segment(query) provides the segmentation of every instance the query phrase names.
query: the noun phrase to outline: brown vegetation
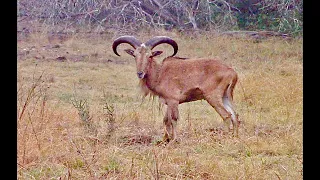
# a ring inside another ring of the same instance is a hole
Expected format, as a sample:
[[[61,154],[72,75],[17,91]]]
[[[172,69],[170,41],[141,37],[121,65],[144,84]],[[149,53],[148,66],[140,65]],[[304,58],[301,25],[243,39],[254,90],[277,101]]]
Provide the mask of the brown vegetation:
[[[82,32],[84,29],[96,32],[105,32],[111,29],[118,32],[124,32],[132,34],[143,27],[144,29],[155,28],[164,28],[168,30],[176,29],[182,32],[195,31],[214,31],[237,30],[260,30],[273,31],[281,33],[286,33],[293,36],[302,35],[303,15],[303,0],[246,0],[242,1],[238,0],[208,0],[204,1],[194,0],[112,0],[61,0],[57,1],[43,0],[39,1],[35,0],[18,0],[18,22],[22,23],[35,20],[47,25],[51,32]],[[18,29],[21,32],[33,32],[29,25]]]
[[[31,33],[18,43],[17,86],[17,145],[18,179],[302,179],[302,52],[302,40],[293,38],[289,41],[274,37],[259,41],[239,37],[217,36],[212,33],[201,34],[196,38],[185,36],[174,31],[155,30],[150,33],[138,33],[137,38],[144,41],[155,35],[163,35],[173,37],[179,44],[178,56],[187,57],[207,57],[220,59],[235,69],[239,76],[239,81],[234,93],[237,112],[243,123],[239,130],[239,138],[231,137],[217,129],[221,121],[218,114],[204,100],[180,105],[180,116],[178,132],[181,138],[179,143],[169,147],[157,144],[163,134],[162,127],[163,108],[158,105],[157,99],[141,100],[136,89],[138,82],[134,60],[128,54],[120,57],[113,54],[111,46],[118,34],[73,34],[63,41],[49,41],[46,33]],[[172,48],[161,44],[155,50],[163,49],[165,57],[171,55]],[[119,47],[119,53],[126,47]]]

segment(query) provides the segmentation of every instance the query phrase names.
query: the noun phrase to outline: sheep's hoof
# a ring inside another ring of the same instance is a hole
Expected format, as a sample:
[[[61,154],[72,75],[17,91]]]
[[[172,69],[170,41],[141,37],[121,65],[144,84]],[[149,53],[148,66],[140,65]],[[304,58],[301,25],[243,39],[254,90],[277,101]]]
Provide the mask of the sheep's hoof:
[[[168,134],[164,134],[163,139],[162,137],[162,141],[168,143],[170,140],[170,138]]]
[[[176,147],[174,146],[180,144],[180,141],[176,140],[178,139],[173,139],[165,146],[170,147]]]
[[[165,134],[162,139],[157,141],[156,144],[157,145],[167,145],[170,141],[170,139],[168,135],[166,134]]]

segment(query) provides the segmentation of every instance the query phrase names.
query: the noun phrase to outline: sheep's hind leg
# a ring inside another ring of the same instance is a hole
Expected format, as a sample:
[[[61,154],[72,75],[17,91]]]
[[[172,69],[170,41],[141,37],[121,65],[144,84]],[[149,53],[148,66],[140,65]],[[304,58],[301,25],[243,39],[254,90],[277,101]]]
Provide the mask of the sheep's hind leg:
[[[232,118],[232,114],[228,111],[227,110],[224,106],[222,99],[222,97],[217,95],[215,96],[206,97],[206,101],[213,107],[222,118],[224,122],[224,127],[228,130],[226,131],[230,131],[230,127]]]
[[[230,129],[234,130],[233,131],[233,135],[234,133],[237,137],[238,135],[238,129],[239,123],[237,115],[234,110],[231,100],[228,96],[224,95],[226,96],[223,96],[222,101],[224,106],[227,111],[231,113],[231,120],[233,127],[231,128],[231,124],[230,123],[229,129]]]

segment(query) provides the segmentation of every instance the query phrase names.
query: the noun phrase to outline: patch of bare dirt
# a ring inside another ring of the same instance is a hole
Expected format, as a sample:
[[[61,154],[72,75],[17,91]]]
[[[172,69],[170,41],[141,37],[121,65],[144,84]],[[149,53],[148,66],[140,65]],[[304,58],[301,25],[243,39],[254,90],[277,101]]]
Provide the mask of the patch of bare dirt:
[[[124,136],[120,139],[123,141],[123,145],[128,146],[139,144],[146,145],[150,145],[152,142],[152,138],[153,140],[152,136],[144,135],[126,135],[128,136]]]
[[[89,58],[90,57],[94,58],[98,58],[98,54],[97,53],[91,54],[74,54],[69,52],[63,45],[59,44],[47,44],[49,45],[41,46],[36,46],[24,47],[18,48],[17,52],[17,56],[18,60],[34,59],[39,60],[51,60],[64,62],[65,61],[72,61],[74,62],[83,61]],[[110,62],[107,58],[105,62]]]
[[[22,43],[18,43],[17,54],[17,60],[24,60],[31,59],[35,60],[52,61],[64,62],[66,61],[77,62],[86,61],[95,62],[108,63],[123,64],[127,64],[128,62],[129,61],[123,60],[115,60],[107,58],[103,55],[104,54],[93,52],[95,53],[84,53],[74,52],[67,47],[63,44],[56,43],[43,45],[30,45],[30,43],[24,42],[20,42]]]

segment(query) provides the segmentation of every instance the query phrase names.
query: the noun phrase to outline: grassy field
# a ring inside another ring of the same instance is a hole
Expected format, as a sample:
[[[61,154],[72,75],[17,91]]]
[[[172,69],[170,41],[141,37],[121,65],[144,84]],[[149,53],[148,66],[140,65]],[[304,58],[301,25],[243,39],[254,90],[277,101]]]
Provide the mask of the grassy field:
[[[178,57],[205,57],[218,58],[233,67],[239,73],[239,81],[235,89],[234,100],[239,117],[242,121],[238,138],[219,133],[216,129],[221,125],[222,120],[211,106],[205,101],[186,103],[179,106],[180,116],[178,123],[178,132],[179,142],[170,146],[157,145],[163,134],[162,119],[166,108],[159,105],[158,98],[142,100],[139,92],[134,59],[121,50],[131,46],[125,45],[119,46],[120,58],[113,53],[111,47],[112,42],[117,36],[110,34],[99,35],[85,34],[74,34],[65,38],[50,37],[45,34],[32,34],[22,40],[18,40],[17,81],[17,163],[17,179],[291,179],[302,179],[303,169],[302,133],[303,120],[302,111],[303,107],[302,98],[302,39],[285,40],[276,38],[265,39],[260,42],[245,38],[218,36],[211,34],[201,35],[196,38],[171,32],[157,31],[152,35],[168,35],[175,39],[179,46]],[[172,54],[172,48],[167,45],[159,45],[156,49],[166,50],[161,58]],[[141,33],[137,37],[144,41],[153,36],[147,33]]]

